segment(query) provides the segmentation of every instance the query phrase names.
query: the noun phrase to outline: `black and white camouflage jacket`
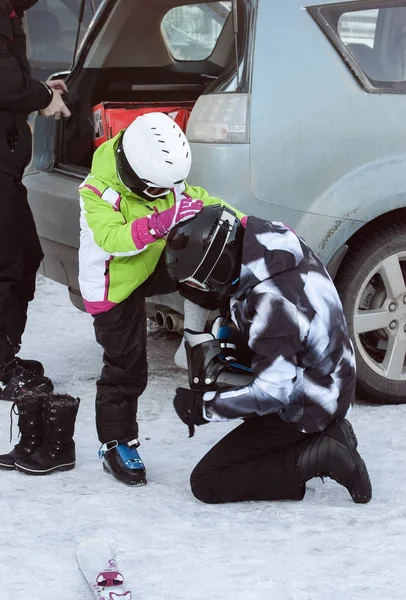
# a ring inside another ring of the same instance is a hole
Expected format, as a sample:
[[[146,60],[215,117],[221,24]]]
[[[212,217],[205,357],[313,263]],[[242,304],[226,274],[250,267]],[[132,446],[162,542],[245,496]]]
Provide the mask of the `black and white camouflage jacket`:
[[[324,430],[334,419],[344,417],[354,398],[356,373],[353,348],[349,337],[340,299],[333,283],[321,262],[305,242],[283,224],[249,217],[244,236],[240,282],[236,295],[230,299],[231,316],[238,329],[244,334],[254,354],[252,364],[255,376],[250,384],[220,392],[205,392],[204,397],[204,414],[208,421],[220,421],[266,415],[275,413],[301,431],[311,433]]]

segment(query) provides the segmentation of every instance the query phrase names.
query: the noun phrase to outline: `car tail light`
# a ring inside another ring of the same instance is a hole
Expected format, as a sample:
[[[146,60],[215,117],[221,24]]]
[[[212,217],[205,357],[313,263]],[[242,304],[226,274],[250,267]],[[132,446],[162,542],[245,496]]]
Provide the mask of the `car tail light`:
[[[219,143],[249,143],[249,102],[250,94],[242,93],[224,93],[220,94],[210,94],[199,97],[192,111],[187,128],[187,137],[190,142]]]

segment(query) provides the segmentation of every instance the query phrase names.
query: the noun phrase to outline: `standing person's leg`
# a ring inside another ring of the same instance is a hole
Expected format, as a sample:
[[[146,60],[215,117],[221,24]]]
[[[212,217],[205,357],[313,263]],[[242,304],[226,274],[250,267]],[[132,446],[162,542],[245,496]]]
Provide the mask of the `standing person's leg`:
[[[137,289],[131,296],[107,312],[94,316],[94,325],[97,342],[104,348],[103,360],[104,364],[100,378],[97,382],[96,405],[96,426],[99,439],[102,444],[103,468],[117,479],[129,485],[141,485],[146,483],[146,474],[145,467],[137,451],[139,445],[137,416],[138,398],[145,390],[147,379],[145,298]]]
[[[6,174],[0,174],[0,306],[0,332],[2,347],[0,354],[0,359],[10,358],[10,349],[5,349],[6,341],[12,346],[11,361],[14,357],[14,347],[21,343],[22,323],[18,295],[18,290],[23,286],[23,262],[21,240],[20,208],[17,183],[14,178]]]
[[[28,202],[24,186],[9,175],[0,174],[0,338],[0,379],[3,385],[0,394],[0,399],[11,401],[27,390],[42,393],[47,393],[53,390],[52,382],[43,376],[43,368],[40,362],[14,359],[19,349],[26,321],[28,303],[34,295],[36,271],[42,258],[42,254]]]
[[[97,341],[104,349],[103,361],[104,365],[100,378],[97,383],[96,408],[96,423],[99,439],[102,444],[107,444],[108,450],[105,454],[105,467],[118,479],[132,485],[145,482],[145,468],[136,450],[138,443],[138,425],[137,418],[138,398],[146,388],[148,371],[146,348],[147,326],[145,304],[145,296],[169,293],[176,290],[176,285],[167,275],[164,265],[160,262],[151,277],[128,298],[109,311],[93,317]]]
[[[94,326],[97,341],[104,349],[103,360],[104,364],[100,378],[97,382],[96,409],[96,422],[99,439],[101,443],[106,443],[116,439],[120,443],[126,443],[138,436],[138,427],[136,419],[138,397],[144,392],[147,382],[146,330],[145,299],[143,293],[137,289],[131,296],[107,312],[94,316]]]
[[[32,212],[27,199],[27,191],[24,185],[19,181],[16,186],[20,205],[20,217],[19,221],[21,236],[22,268],[22,284],[17,290],[19,301],[21,336],[25,329],[27,318],[28,303],[33,300],[36,286],[36,276],[41,262],[43,258],[43,254]]]
[[[305,493],[305,486],[299,482],[295,466],[295,444],[310,437],[294,429],[275,415],[267,416],[247,419],[216,444],[201,460],[191,474],[191,488],[195,497],[204,502],[213,503],[235,502],[249,500],[279,500],[284,499],[301,500]]]

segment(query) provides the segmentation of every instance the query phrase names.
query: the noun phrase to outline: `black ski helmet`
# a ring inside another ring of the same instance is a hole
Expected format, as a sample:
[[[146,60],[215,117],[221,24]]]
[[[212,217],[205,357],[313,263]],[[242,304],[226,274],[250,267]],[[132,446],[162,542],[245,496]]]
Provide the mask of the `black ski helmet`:
[[[242,244],[244,229],[235,213],[228,207],[217,204],[204,207],[197,215],[173,228],[168,235],[165,254],[166,266],[170,277],[178,282],[185,283],[203,290],[215,292],[220,295],[231,295],[238,286],[241,263]]]

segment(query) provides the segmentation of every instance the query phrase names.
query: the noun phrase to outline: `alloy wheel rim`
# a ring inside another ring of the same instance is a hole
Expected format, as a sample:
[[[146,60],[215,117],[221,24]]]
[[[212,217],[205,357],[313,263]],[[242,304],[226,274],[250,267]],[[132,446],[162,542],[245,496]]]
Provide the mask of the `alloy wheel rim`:
[[[406,251],[390,255],[383,260],[368,274],[356,298],[353,320],[354,339],[358,351],[365,363],[378,375],[396,381],[406,381],[405,359],[406,351]]]

